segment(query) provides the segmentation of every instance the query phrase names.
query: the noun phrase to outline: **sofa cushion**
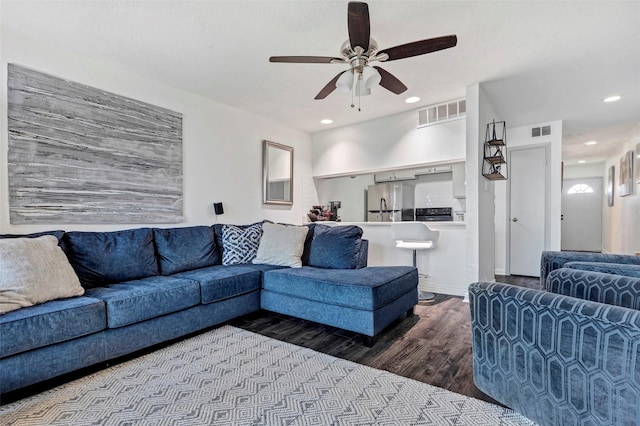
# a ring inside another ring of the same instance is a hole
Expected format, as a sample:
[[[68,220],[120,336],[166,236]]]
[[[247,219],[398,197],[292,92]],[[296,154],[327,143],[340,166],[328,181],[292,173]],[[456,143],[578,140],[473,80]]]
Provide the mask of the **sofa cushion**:
[[[263,290],[289,295],[304,299],[312,300],[327,304],[349,307],[365,310],[376,310],[395,300],[410,291],[417,291],[418,278],[416,269],[409,266],[392,266],[390,267],[369,267],[355,270],[351,269],[331,270],[309,267],[304,267],[297,269],[284,269],[265,272],[263,279]]]
[[[155,276],[143,279],[125,282],[87,290],[86,295],[104,301],[106,305],[107,317],[107,327],[112,328],[117,328],[185,309],[200,304],[200,287],[198,283],[192,280],[182,278],[159,276]]]
[[[67,255],[85,289],[102,285],[149,277],[159,273],[155,253],[152,230],[148,228],[138,228],[129,230],[106,232],[67,232],[64,238],[67,249]]]
[[[245,228],[232,225],[222,225],[222,264],[227,266],[239,264],[250,263],[256,256],[262,234],[262,223],[257,223]]]
[[[309,255],[309,266],[332,269],[353,269],[357,267],[363,229],[355,225],[345,226],[338,226],[316,225],[315,227]]]
[[[279,268],[278,266],[245,264],[241,265],[226,266],[220,265],[179,273],[175,277],[194,280],[200,283],[201,291],[201,303],[206,304],[251,292],[260,289],[262,281],[262,272]]]
[[[258,264],[266,264],[290,267],[302,267],[301,257],[304,249],[304,244],[309,228],[304,226],[285,225],[269,223],[264,223],[262,226],[263,233],[259,245],[256,256],[251,263]]]
[[[97,332],[106,328],[106,314],[104,302],[84,296],[56,300],[10,312],[4,315],[0,315],[0,358],[6,357],[30,350],[66,341]]]
[[[58,239],[50,234],[34,238],[20,238],[0,239],[0,314],[52,300],[82,295],[84,291],[80,284],[78,278],[62,250],[58,245]]]
[[[566,268],[587,271],[599,272],[601,273],[619,275],[631,277],[640,277],[640,265],[597,262],[592,262],[572,261],[564,264],[563,267]]]
[[[194,227],[175,228],[161,229],[157,228],[153,230],[155,244],[158,257],[160,272],[163,275],[169,275],[188,270],[196,269],[219,264],[220,260],[218,253],[215,249],[215,241],[213,228],[206,226],[196,226]]]

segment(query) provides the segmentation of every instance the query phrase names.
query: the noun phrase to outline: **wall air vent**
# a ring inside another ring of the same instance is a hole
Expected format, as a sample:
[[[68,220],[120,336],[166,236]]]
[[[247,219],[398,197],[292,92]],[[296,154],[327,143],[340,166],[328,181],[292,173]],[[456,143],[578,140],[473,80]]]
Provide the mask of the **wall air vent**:
[[[549,136],[551,133],[551,126],[547,125],[549,126],[535,127],[531,128],[531,137]]]
[[[464,98],[428,106],[425,108],[418,110],[418,128],[437,124],[463,118],[466,116],[466,101]]]

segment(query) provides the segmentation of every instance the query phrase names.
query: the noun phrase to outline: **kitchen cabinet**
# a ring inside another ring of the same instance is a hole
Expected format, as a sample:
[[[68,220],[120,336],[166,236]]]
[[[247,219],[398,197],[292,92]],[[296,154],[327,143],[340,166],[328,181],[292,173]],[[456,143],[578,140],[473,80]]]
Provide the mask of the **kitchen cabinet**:
[[[409,169],[407,170],[400,170],[381,172],[374,174],[374,180],[376,183],[383,182],[387,182],[399,180],[406,180],[415,179],[414,170]]]
[[[453,198],[466,198],[465,170],[465,163],[452,164]]]

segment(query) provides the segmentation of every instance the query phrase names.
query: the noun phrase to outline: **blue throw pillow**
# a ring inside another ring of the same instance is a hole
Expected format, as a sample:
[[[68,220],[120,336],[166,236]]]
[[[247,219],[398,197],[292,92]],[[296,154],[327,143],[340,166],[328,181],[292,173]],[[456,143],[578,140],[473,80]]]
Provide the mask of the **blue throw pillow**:
[[[355,269],[358,264],[358,259],[362,238],[362,229],[356,225],[344,226],[338,226],[316,225],[313,232],[313,237],[309,254],[309,266],[331,269]]]
[[[215,241],[213,228],[205,226],[162,229],[157,228],[153,230],[161,275],[169,275],[188,270],[191,270],[215,265],[220,263],[220,259],[218,253],[215,249]]]
[[[147,228],[140,228],[130,230],[107,232],[67,232],[64,238],[67,249],[67,255],[83,286],[88,288],[158,275],[158,266],[155,254],[152,229]]]
[[[227,266],[232,265],[250,263],[256,256],[262,234],[262,222],[244,228],[232,225],[222,225],[222,246],[223,250],[222,259],[222,264]]]

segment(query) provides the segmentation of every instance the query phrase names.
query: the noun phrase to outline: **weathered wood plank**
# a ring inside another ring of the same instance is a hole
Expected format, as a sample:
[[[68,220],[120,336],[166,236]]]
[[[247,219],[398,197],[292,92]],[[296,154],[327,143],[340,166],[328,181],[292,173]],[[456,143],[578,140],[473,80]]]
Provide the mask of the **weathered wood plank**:
[[[8,127],[9,133],[8,154],[10,223],[182,223],[183,196],[182,157],[182,114],[77,83],[55,77],[10,63],[8,69]]]

